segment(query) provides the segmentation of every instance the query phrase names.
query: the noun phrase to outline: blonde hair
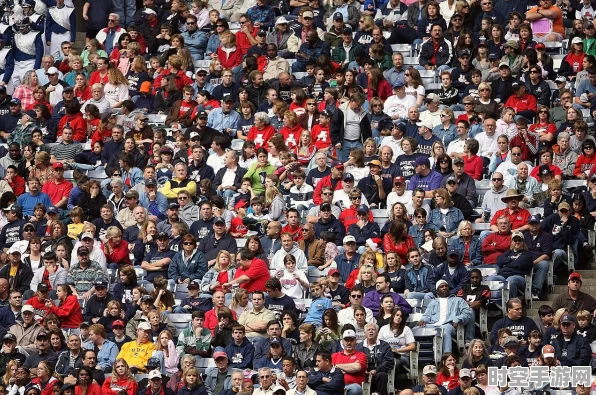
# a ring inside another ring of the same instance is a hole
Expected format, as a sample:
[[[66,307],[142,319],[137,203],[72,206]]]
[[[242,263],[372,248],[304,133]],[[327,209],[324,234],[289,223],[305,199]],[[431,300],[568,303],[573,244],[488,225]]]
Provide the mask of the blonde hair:
[[[125,365],[126,369],[124,375],[128,378],[128,382],[135,381],[134,375],[131,373],[130,368],[128,364],[124,358],[117,358],[114,363],[111,378],[111,383],[114,384],[119,380],[119,377],[117,371],[116,366],[118,363],[122,363]]]
[[[116,68],[110,68],[108,71],[108,82],[113,85],[127,85],[128,87],[128,81],[124,76],[120,70]]]
[[[215,261],[215,263],[213,267],[213,270],[219,272],[222,270],[219,264],[219,260],[220,256],[224,255],[228,255],[227,256],[229,260],[229,269],[232,268],[232,257],[230,253],[226,250],[221,250],[217,255]]]
[[[266,207],[270,207],[272,203],[276,196],[283,196],[275,186],[270,186],[272,187],[267,187],[265,193],[265,205]]]
[[[357,276],[358,282],[362,284],[363,283],[362,278],[362,274],[368,272],[372,273],[371,280],[372,283],[376,282],[377,276],[373,266],[372,268],[367,265],[363,265],[360,269]]]
[[[108,240],[116,236],[121,236],[122,234],[122,232],[118,227],[114,226],[110,226],[107,230],[106,235]]]

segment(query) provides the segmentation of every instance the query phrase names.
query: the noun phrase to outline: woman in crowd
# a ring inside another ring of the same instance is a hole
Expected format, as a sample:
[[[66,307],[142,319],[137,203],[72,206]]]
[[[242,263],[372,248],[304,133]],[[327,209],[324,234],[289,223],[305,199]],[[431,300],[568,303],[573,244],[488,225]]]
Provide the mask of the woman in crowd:
[[[26,111],[30,110],[34,110],[36,105],[40,104],[46,107],[48,111],[48,114],[51,114],[52,106],[47,99],[47,96],[45,88],[41,86],[37,86],[37,87],[33,89],[33,102],[27,105],[27,107],[22,106]]]
[[[72,54],[68,56],[69,62],[70,71],[64,75],[64,81],[71,86],[75,86],[75,77],[79,74],[83,74],[86,80],[89,78],[89,74],[84,67],[83,63],[83,59],[78,55],[74,56]]]
[[[386,325],[390,323],[393,316],[393,312],[395,307],[395,303],[392,295],[386,293],[381,299],[380,306],[381,306],[378,314],[376,318],[377,322],[377,325],[381,328]]]
[[[425,88],[422,81],[419,71],[413,68],[410,68],[405,71],[404,75],[406,88],[406,94],[412,96],[416,101],[416,106],[419,108],[423,103],[425,96]]]
[[[240,288],[235,291],[234,295],[230,304],[230,309],[235,312],[238,318],[243,312],[248,311],[252,309],[252,303],[249,299],[249,296],[246,290],[242,288]]]
[[[383,73],[379,68],[374,67],[369,70],[369,77],[367,95],[367,100],[370,101],[374,97],[378,97],[383,101],[387,100],[388,97],[393,95],[392,88],[388,81],[384,78]]]
[[[97,107],[102,115],[110,110],[110,104],[104,94],[104,87],[101,83],[97,83],[93,84],[90,83],[91,87],[91,98],[85,102],[82,106],[81,111],[84,112],[87,105],[93,104],[97,106]]]
[[[315,341],[323,347],[326,348],[336,341],[341,337],[341,332],[342,326],[338,324],[338,319],[337,312],[332,308],[328,308],[323,312],[322,326],[317,330],[316,334]]]
[[[129,99],[128,80],[124,76],[121,71],[115,68],[111,68],[108,72],[108,81],[104,88],[104,94],[110,105],[111,109],[120,108],[123,101]]]
[[[460,222],[457,228],[457,237],[452,239],[449,243],[449,248],[456,249],[459,253],[463,263],[467,266],[476,266],[482,264],[483,255],[481,249],[481,243],[478,237],[475,237],[471,221],[463,220],[465,221]]]
[[[103,243],[103,249],[108,267],[114,269],[118,269],[123,266],[132,264],[129,257],[129,249],[127,241],[122,240],[122,232],[117,226],[110,226],[107,230],[106,239]]]
[[[468,349],[467,355],[462,365],[462,368],[471,369],[474,373],[479,365],[492,366],[488,351],[483,341],[479,339],[475,339],[470,342]],[[471,376],[476,376],[473,372]]]
[[[56,248],[59,243],[64,243],[68,247],[68,251],[72,251],[72,242],[68,234],[66,225],[60,221],[56,221],[50,224],[50,236],[45,238],[41,248],[44,254],[46,254],[49,252],[55,252]]]
[[[100,217],[101,211],[101,207],[107,203],[107,199],[101,192],[101,186],[99,182],[95,180],[91,180],[83,190],[82,188],[83,194],[79,199],[76,206],[83,208],[84,214],[87,221],[92,221]]]
[[[21,107],[25,109],[34,104],[35,101],[34,94],[35,89],[40,86],[38,77],[35,70],[30,70],[25,73],[22,81],[15,89],[12,97],[21,100]]]
[[[134,376],[130,370],[128,363],[122,358],[117,358],[114,363],[111,376],[105,380],[102,386],[102,393],[105,395],[119,395],[120,391],[125,391],[129,395],[136,395],[138,386]]]
[[[63,333],[60,329],[53,329],[48,332],[50,340],[50,349],[58,355],[64,351],[69,351],[66,343],[66,339]]]
[[[415,244],[412,238],[408,233],[407,227],[405,223],[401,221],[394,221],[391,225],[388,233],[383,236],[383,250],[387,253],[392,251],[397,253],[401,262],[407,262],[406,256],[409,249],[415,247]]]
[[[226,290],[222,288],[222,285],[232,280],[234,277],[236,270],[233,266],[232,258],[229,252],[221,250],[217,255],[214,264],[201,279],[201,289],[202,293],[211,294],[211,295],[216,291],[221,291],[226,292]],[[184,237],[192,236],[190,234]],[[202,254],[199,250],[198,254]],[[188,252],[192,254],[192,251]],[[173,261],[176,259],[176,256]]]
[[[34,272],[34,273],[38,270],[42,269],[41,241],[39,237],[36,235],[31,237],[26,251],[23,258],[23,262],[29,266]]]
[[[275,186],[268,186],[265,191],[265,202],[264,209],[268,210],[267,218],[271,221],[278,221],[283,223],[286,219],[285,212],[285,201],[283,196]]]
[[[257,148],[257,162],[253,163],[249,168],[247,172],[244,177],[250,179],[252,182],[251,189],[252,187],[252,192],[258,195],[264,192],[265,188],[264,183],[261,178],[262,175],[268,175],[273,174],[276,169],[276,167],[269,162],[268,158],[268,151],[264,148]],[[257,119],[255,118],[255,124]],[[250,139],[250,132],[249,137]]]
[[[129,69],[125,75],[128,81],[129,95],[134,100],[135,97],[140,95],[140,89],[141,85],[145,82],[150,82],[150,77],[147,71],[145,61],[142,56],[135,56]]]
[[[75,96],[79,101],[80,103],[84,103],[92,98],[92,92],[91,88],[88,83],[88,81],[84,74],[80,73],[75,76],[74,90]]]
[[[138,282],[136,272],[133,267],[128,265],[121,268],[119,272],[119,280],[115,285],[113,291],[114,298],[119,301],[121,305],[123,310],[126,311],[133,300],[132,295],[133,289],[138,286]]]
[[[173,75],[169,75],[161,79],[160,87],[157,91],[155,96],[153,108],[153,113],[166,114],[176,101],[180,100],[182,97],[182,93],[176,85],[175,81],[175,77]]]
[[[207,395],[207,391],[204,385],[200,379],[199,373],[198,369],[194,368],[189,368],[183,371],[182,377],[182,381],[183,387],[179,388],[177,394],[180,395]]]
[[[501,118],[497,120],[496,124],[497,124],[496,132],[499,136],[503,134],[507,136],[510,139],[514,138],[518,133],[518,132],[515,120],[516,111],[510,107],[504,107],[501,113]]]
[[[250,129],[254,124],[254,118],[255,108],[253,104],[249,101],[245,101],[240,104],[240,110],[241,118],[236,135],[236,138],[245,141],[247,140],[247,136]]]
[[[83,319],[79,302],[77,296],[73,294],[73,291],[70,285],[62,284],[57,286],[57,295],[59,302],[57,307],[51,299],[46,302],[46,307],[50,313],[54,313],[63,321],[61,327],[64,329],[69,329],[71,333],[79,333],[80,331],[79,327]]]
[[[180,355],[176,349],[172,334],[169,330],[166,329],[161,332],[155,342],[155,349],[153,352],[152,357],[158,358],[160,360],[161,372],[166,375],[176,373],[178,370],[178,364]]]
[[[40,390],[42,395],[51,395],[54,383],[60,380],[55,376],[54,366],[50,362],[41,360],[37,367],[37,376],[30,382],[37,386]],[[99,393],[95,393],[92,395],[102,395]]]
[[[409,366],[410,358],[409,351],[414,351],[416,347],[414,337],[411,329],[406,324],[406,317],[400,307],[395,307],[388,323],[380,328],[378,338],[388,343],[391,347],[393,353],[399,355],[399,357],[395,359],[396,365],[395,370],[398,374],[404,366]]]
[[[206,49],[206,59],[210,59],[213,55],[217,53],[217,51],[221,44],[221,37],[223,33],[229,31],[229,27],[228,23],[226,19],[218,18],[215,24],[215,34],[210,34]]]
[[[441,358],[439,366],[439,371],[437,377],[437,383],[443,383],[443,387],[446,384],[448,391],[450,391],[455,388],[459,385],[459,371],[455,357],[452,353],[444,353]]]
[[[355,148],[350,151],[348,161],[344,165],[346,170],[345,171],[353,176],[354,180],[354,185],[357,185],[360,180],[368,176],[369,174],[370,167],[366,166],[364,160],[364,151],[359,148]]]
[[[438,235],[447,239],[456,235],[458,224],[465,220],[460,209],[454,207],[449,194],[445,188],[440,188],[434,192],[434,197],[436,208],[431,211],[428,222],[430,228],[438,232]]]

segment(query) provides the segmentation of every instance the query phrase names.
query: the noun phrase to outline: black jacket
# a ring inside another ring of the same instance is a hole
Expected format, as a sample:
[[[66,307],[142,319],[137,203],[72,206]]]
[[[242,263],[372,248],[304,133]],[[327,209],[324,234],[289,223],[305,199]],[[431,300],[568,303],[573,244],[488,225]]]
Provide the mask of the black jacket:
[[[378,345],[375,346],[373,350],[374,350],[375,358],[371,358],[371,350],[363,345],[366,339],[361,343],[356,344],[356,350],[362,352],[367,355],[368,364],[367,371],[375,370],[378,372],[383,372],[388,373],[393,369],[394,365],[394,358],[393,353],[390,346],[387,342],[380,340]],[[374,360],[377,363],[373,364]]]
[[[345,385],[344,374],[340,369],[333,367],[330,372],[323,372],[319,370],[310,370],[308,377],[308,386],[312,389],[316,391],[317,395],[334,395],[343,393]],[[331,378],[330,382],[324,382],[322,378]]]
[[[243,167],[238,166],[235,172],[234,182],[234,186],[238,191],[241,187],[241,182],[244,176],[247,172],[247,169],[241,168]],[[212,185],[213,189],[217,189],[221,185],[227,169],[226,167],[222,167],[216,174]]]
[[[444,38],[437,48],[436,54],[435,52],[433,43],[432,39],[430,39],[423,44],[422,44],[420,52],[419,61],[421,66],[426,66],[431,64],[430,61],[434,54],[435,60],[433,65],[437,66],[448,65],[450,64],[452,57],[452,47]]]
[[[158,46],[158,41],[156,37],[160,34],[161,23],[158,22],[154,27],[150,27],[149,23],[146,22],[141,24],[139,28],[140,34],[144,37],[147,48],[148,54],[153,54],[157,52]]]
[[[581,336],[574,332],[570,341],[566,341],[561,333],[556,339],[551,342],[551,343],[555,349],[555,356],[560,362],[562,366],[589,366],[591,359],[591,349],[590,345],[585,337]],[[565,356],[563,356],[563,351],[566,351]]]
[[[6,372],[7,365],[10,360],[14,360],[18,361],[19,365],[19,366],[23,365],[26,359],[25,355],[15,350],[16,351],[11,354],[7,354],[3,352],[0,353],[0,375],[2,375],[3,376]]]
[[[19,263],[17,271],[17,275],[11,281],[10,274],[10,264],[3,266],[0,270],[0,278],[8,279],[9,285],[9,289],[16,289],[23,293],[30,289],[30,285],[33,278],[33,273],[30,267],[23,263]]]
[[[333,146],[344,141],[345,124],[344,119],[345,114],[344,113],[342,107],[334,112],[331,122],[330,129],[330,134]],[[360,123],[360,140],[363,144],[367,139],[372,137],[372,131],[369,117],[365,115],[362,119]]]
[[[94,318],[99,318],[103,316],[108,303],[113,300],[115,300],[114,296],[109,292],[104,299],[100,300],[97,298],[97,294],[90,297],[85,305],[84,314],[84,321],[90,322]]]
[[[102,164],[107,164],[113,156],[118,156],[120,152],[124,149],[124,139],[120,140],[122,141],[117,142],[113,140],[106,142],[102,151]]]

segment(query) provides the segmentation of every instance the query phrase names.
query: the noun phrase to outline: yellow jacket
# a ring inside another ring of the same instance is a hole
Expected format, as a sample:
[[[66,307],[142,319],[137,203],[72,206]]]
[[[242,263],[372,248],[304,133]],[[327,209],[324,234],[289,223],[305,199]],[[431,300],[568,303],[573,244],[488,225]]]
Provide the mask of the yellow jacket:
[[[137,368],[145,370],[147,364],[149,359],[152,355],[153,351],[155,350],[155,346],[152,342],[148,342],[143,344],[139,344],[136,339],[123,345],[117,357],[118,358],[123,358],[127,362],[130,367],[136,366]]]
[[[195,181],[191,181],[184,187],[177,187],[180,183],[185,180],[179,180],[176,178],[174,178],[170,181],[166,182],[160,190],[161,193],[165,195],[169,199],[176,199],[180,190],[187,190],[192,198],[197,194],[197,185]],[[175,187],[172,187],[173,184]]]

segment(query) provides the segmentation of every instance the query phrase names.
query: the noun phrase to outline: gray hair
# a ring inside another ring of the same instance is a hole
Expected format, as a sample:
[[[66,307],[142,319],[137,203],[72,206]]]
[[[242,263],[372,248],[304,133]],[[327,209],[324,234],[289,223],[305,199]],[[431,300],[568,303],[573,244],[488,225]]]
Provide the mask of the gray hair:
[[[119,21],[120,20],[120,16],[118,14],[114,13],[110,13],[108,16],[108,18],[113,18]]]
[[[188,360],[192,361],[192,365],[195,366],[196,366],[196,360],[194,356],[189,354],[185,354],[181,359],[181,362],[185,361],[183,360]]]
[[[257,120],[259,120],[264,123],[267,124],[271,123],[270,122],[268,114],[265,112],[258,112],[254,115],[254,119]]]
[[[561,140],[563,138],[567,138],[568,141],[570,138],[570,134],[566,132],[561,132],[557,137],[557,142]]]
[[[110,185],[115,186],[113,185],[123,186],[123,182],[121,178],[116,177],[112,177],[111,182],[110,180]]]
[[[378,325],[375,323],[367,323],[364,327],[364,329],[365,331],[370,328],[373,327],[376,331],[378,334],[379,329]]]
[[[258,370],[259,375],[261,375],[263,373],[271,373],[271,368],[267,367],[263,367]]]

